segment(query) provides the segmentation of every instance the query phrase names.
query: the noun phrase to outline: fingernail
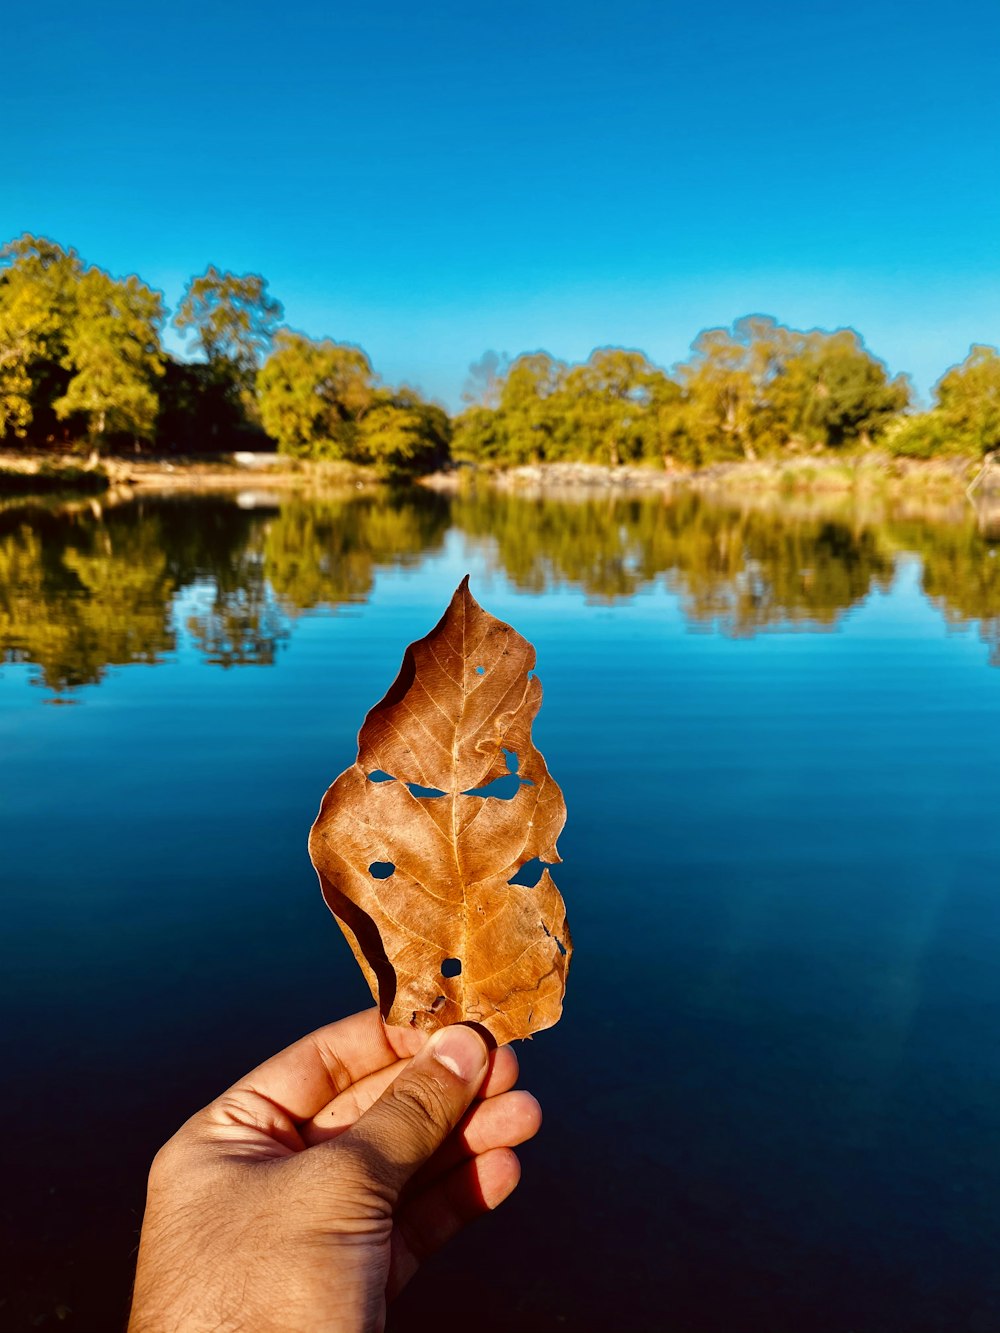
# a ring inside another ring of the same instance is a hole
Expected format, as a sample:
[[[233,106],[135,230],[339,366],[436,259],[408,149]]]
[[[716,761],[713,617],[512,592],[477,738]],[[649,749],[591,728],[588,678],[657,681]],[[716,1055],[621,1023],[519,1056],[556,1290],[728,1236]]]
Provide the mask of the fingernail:
[[[441,1029],[430,1038],[427,1048],[436,1060],[465,1082],[471,1082],[481,1074],[487,1064],[487,1050],[484,1042],[472,1029],[460,1025],[454,1025]]]

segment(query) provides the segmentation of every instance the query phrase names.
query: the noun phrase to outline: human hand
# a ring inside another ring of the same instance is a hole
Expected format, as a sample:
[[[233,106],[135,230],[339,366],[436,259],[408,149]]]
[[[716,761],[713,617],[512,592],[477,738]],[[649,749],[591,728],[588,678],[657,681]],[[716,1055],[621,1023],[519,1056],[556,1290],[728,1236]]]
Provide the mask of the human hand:
[[[479,1214],[498,1206],[515,1188],[521,1171],[512,1147],[536,1134],[541,1111],[531,1094],[512,1089],[518,1073],[517,1058],[508,1046],[489,1052],[482,1038],[468,1026],[448,1026],[429,1039],[416,1029],[386,1027],[374,1008],[317,1030],[267,1061],[188,1121],[155,1156],[150,1175],[128,1333],[381,1333],[387,1304],[422,1262]]]

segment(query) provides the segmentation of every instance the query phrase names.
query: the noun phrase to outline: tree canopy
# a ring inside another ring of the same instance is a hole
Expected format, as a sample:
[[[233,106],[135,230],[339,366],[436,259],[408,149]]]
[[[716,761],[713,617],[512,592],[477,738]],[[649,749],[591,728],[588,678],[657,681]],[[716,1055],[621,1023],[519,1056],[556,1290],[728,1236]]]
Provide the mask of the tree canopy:
[[[873,442],[909,403],[909,387],[903,376],[893,379],[852,330],[797,332],[768,317],[754,316],[737,321],[730,329],[708,329],[695,338],[690,359],[668,373],[652,364],[642,353],[618,348],[597,348],[587,361],[570,367],[540,352],[518,358],[504,369],[495,361],[480,362],[490,373],[489,389],[456,422],[455,452],[471,460],[510,463],[568,458],[612,464],[635,461],[701,463],[716,459],[747,458],[797,449],[846,447]]]
[[[992,346],[975,345],[961,364],[950,369],[935,386],[933,403],[929,411],[898,420],[892,427],[891,441],[894,451],[902,455],[925,458],[941,454],[983,455],[1000,447],[1000,352]]]
[[[489,351],[470,366],[461,411],[454,419],[414,388],[383,383],[363,350],[347,341],[316,339],[283,326],[283,309],[260,274],[239,274],[210,265],[186,284],[172,322],[189,341],[193,359],[170,355],[160,341],[168,314],[162,296],[133,275],[118,278],[47,238],[25,234],[0,247],[0,444],[146,446],[177,452],[272,446],[297,457],[348,460],[391,473],[426,471],[455,460],[493,466],[559,461],[668,466],[880,447],[903,456],[979,455],[1000,447],[1000,352],[980,344],[939,380],[929,410],[914,413],[907,377],[890,373],[854,330],[797,330],[756,314],[698,334],[686,359],[665,370],[639,350],[600,346],[584,361],[569,364],[540,349],[513,357]]]
[[[189,280],[173,320],[178,330],[192,333],[195,344],[209,365],[225,365],[240,377],[252,376],[270,347],[283,315],[282,303],[267,295],[267,281],[258,274],[238,275],[220,270],[211,264],[204,274]]]
[[[161,296],[132,275],[118,280],[97,267],[85,268],[78,255],[44,239],[25,235],[0,249],[0,438],[52,434],[62,422],[70,434],[99,444],[117,438],[152,441],[158,408],[156,382],[163,370],[160,336],[166,315]]]
[[[450,424],[445,410],[423,401],[415,391],[404,388],[394,391],[381,386],[364,351],[356,347],[327,340],[314,341],[302,334],[285,330],[278,334],[273,351],[258,376],[257,390],[262,422],[282,451],[299,457],[330,458],[372,465],[387,473],[426,471],[447,462]]]

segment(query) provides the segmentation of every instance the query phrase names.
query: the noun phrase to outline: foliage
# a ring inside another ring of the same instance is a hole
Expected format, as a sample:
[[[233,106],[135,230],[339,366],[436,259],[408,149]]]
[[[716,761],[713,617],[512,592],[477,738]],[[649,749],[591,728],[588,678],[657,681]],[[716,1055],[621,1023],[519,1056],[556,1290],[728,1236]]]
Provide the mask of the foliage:
[[[572,459],[613,463],[655,455],[669,433],[662,416],[672,397],[679,397],[679,389],[640,353],[614,348],[596,349],[586,363],[570,367],[540,351],[513,360],[498,388],[495,410],[483,405],[472,406],[456,421],[453,451],[459,459],[509,464]]]
[[[850,330],[840,330],[829,336],[815,331],[803,336],[800,346],[786,364],[785,373],[793,384],[798,377],[805,386],[805,391],[797,404],[801,432],[809,442],[835,448],[852,443],[870,444],[883,432],[889,422],[908,406],[911,391],[904,376],[889,378],[884,365],[869,353],[856,333]]]
[[[935,386],[933,406],[928,411],[899,419],[890,428],[887,438],[888,448],[897,455],[916,458],[928,458],[946,454],[981,455],[1000,447],[1000,354],[994,347],[974,345],[962,363],[949,370]]]
[[[72,372],[65,394],[54,401],[53,408],[60,421],[78,414],[85,421],[88,437],[97,442],[108,436],[123,436],[138,440],[152,440],[159,403],[154,384],[164,369],[158,334],[165,318],[161,296],[132,276],[118,282],[94,267],[83,274],[77,284],[75,317],[67,332],[64,367]]]
[[[700,464],[717,460],[758,457],[795,448],[830,447],[872,442],[908,403],[909,391],[904,378],[889,379],[884,365],[869,353],[852,330],[798,332],[760,315],[737,321],[731,329],[707,329],[694,341],[691,358],[669,376],[638,352],[615,348],[598,348],[585,363],[569,367],[540,352],[516,359],[504,372],[492,360],[485,368],[497,381],[456,421],[455,456],[473,461],[510,464],[557,459],[573,459],[614,465],[629,462]]]
[[[84,269],[76,251],[65,251],[51,241],[25,234],[0,248],[0,438],[44,438],[55,430],[56,420],[53,404],[66,391],[69,377],[66,366],[67,337],[75,315],[77,287]]]
[[[314,339],[281,327],[282,307],[259,274],[235,274],[212,265],[187,283],[174,318],[176,329],[191,338],[196,360],[184,362],[163,352],[160,339],[166,315],[161,296],[134,276],[118,279],[47,238],[25,234],[0,247],[0,444],[62,445],[84,439],[102,448],[130,443],[186,452],[276,446],[295,457],[350,460],[390,475],[428,471],[454,459],[493,467],[559,461],[668,467],[773,458],[826,450],[849,451],[878,445],[901,457],[982,454],[1000,447],[1000,352],[981,345],[941,378],[929,412],[909,414],[910,390],[905,376],[892,377],[853,330],[797,330],[757,314],[697,335],[687,359],[666,372],[637,350],[599,347],[583,363],[567,364],[540,350],[515,357],[490,351],[469,367],[461,412],[454,421],[414,390],[382,384],[363,349],[346,343]]]
[[[180,332],[192,331],[196,345],[209,365],[225,365],[239,377],[249,380],[256,370],[263,355],[269,350],[283,314],[282,304],[267,294],[267,282],[260,275],[224,273],[211,264],[203,275],[190,279],[173,321]]]
[[[355,455],[358,424],[374,401],[373,371],[366,355],[358,348],[325,340],[316,342],[299,333],[282,331],[258,378],[257,391],[263,425],[283,452],[302,457],[349,459]]]
[[[1000,446],[1000,355],[994,347],[977,345],[972,347],[965,361],[945,374],[936,387],[937,409],[947,433],[958,452],[985,453]]]
[[[898,418],[888,426],[885,436],[885,446],[894,456],[918,459],[928,459],[954,451],[954,440],[949,434],[945,420],[940,412],[928,411]]]
[[[257,391],[263,425],[284,452],[300,457],[336,459],[372,465],[387,473],[429,470],[447,460],[450,429],[447,416],[441,408],[425,403],[413,390],[390,391],[379,385],[366,354],[356,347],[327,340],[314,341],[299,333],[282,331],[258,378]]]
[[[165,316],[161,297],[133,275],[118,281],[99,268],[85,268],[74,251],[65,251],[50,241],[25,235],[3,247],[0,257],[5,266],[0,274],[0,436],[41,440],[53,437],[59,422],[67,421],[97,444],[117,436],[147,441],[153,437],[158,405],[155,383],[162,371],[160,332]]]
[[[202,275],[191,279],[185,289],[173,321],[179,332],[192,334],[195,347],[204,358],[205,370],[199,382],[200,391],[192,424],[197,436],[207,440],[214,449],[252,443],[252,436],[259,428],[258,407],[254,389],[258,366],[271,347],[283,313],[283,305],[268,294],[266,280],[259,275],[223,272],[211,264]]]
[[[394,393],[378,392],[373,406],[360,423],[357,445],[356,461],[373,465],[378,471],[388,475],[429,472],[441,467],[448,461],[451,430],[447,413],[437,405],[424,402],[415,391],[404,388]]]

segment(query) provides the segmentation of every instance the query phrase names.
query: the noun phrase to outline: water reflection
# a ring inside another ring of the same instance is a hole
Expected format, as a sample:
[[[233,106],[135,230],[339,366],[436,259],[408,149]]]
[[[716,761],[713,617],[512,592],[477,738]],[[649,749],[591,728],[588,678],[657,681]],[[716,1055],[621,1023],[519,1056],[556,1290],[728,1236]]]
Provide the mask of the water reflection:
[[[679,594],[688,619],[733,635],[751,634],[765,628],[794,622],[833,623],[842,612],[865,597],[873,586],[887,587],[894,569],[892,550],[880,530],[828,516],[809,515],[767,507],[738,507],[687,493],[676,498],[597,499],[575,504],[506,496],[457,501],[453,518],[462,530],[495,544],[497,563],[518,587],[539,593],[556,582],[578,585],[592,598],[610,601],[631,596],[663,575]]]
[[[407,492],[292,499],[246,510],[227,497],[150,498],[109,508],[92,503],[55,511],[28,507],[0,512],[0,656],[36,665],[38,680],[57,693],[100,681],[111,665],[161,662],[184,632],[208,662],[222,666],[271,664],[302,613],[366,600],[380,568],[417,563],[441,546],[448,528],[457,529],[485,561],[525,592],[540,593],[555,586],[579,588],[592,600],[612,604],[661,583],[674,592],[689,623],[744,637],[778,626],[830,627],[874,590],[889,588],[900,552],[915,552],[921,560],[923,591],[950,623],[977,622],[1000,665],[1000,566],[996,528],[968,504],[862,506],[847,499],[733,501],[696,495],[557,499],[486,493],[446,497],[414,489]]]
[[[263,551],[267,579],[284,606],[292,612],[365,600],[371,592],[377,567],[412,565],[441,545],[451,519],[448,499],[419,489],[395,495],[378,495],[336,500],[289,500],[267,528]]]
[[[912,533],[912,546],[923,558],[922,586],[925,592],[950,623],[961,626],[978,620],[980,636],[991,648],[990,662],[1000,666],[1000,526],[985,526],[980,522],[969,521],[961,525],[919,529]]]
[[[157,661],[175,645],[168,609],[179,586],[166,548],[168,531],[158,517],[124,509],[96,519],[92,513],[53,514],[25,512],[0,515],[0,647],[6,660],[36,663],[42,681],[57,692],[101,680],[110,664]]]

